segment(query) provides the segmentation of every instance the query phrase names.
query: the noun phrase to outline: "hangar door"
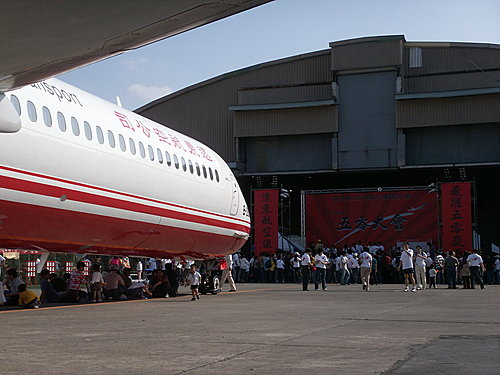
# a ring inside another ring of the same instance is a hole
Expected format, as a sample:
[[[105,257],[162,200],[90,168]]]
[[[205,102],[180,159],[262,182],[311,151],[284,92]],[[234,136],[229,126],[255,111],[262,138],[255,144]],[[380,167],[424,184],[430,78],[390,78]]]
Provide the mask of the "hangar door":
[[[395,126],[395,103],[396,71],[371,73],[342,75],[338,77],[339,91],[339,103],[338,110],[339,120],[338,149],[339,169],[387,168],[396,166],[397,158],[397,134]]]
[[[317,134],[315,135],[301,135],[266,137],[242,138],[246,164],[245,173],[259,173],[285,171],[302,171],[324,169],[332,169],[332,134]]]

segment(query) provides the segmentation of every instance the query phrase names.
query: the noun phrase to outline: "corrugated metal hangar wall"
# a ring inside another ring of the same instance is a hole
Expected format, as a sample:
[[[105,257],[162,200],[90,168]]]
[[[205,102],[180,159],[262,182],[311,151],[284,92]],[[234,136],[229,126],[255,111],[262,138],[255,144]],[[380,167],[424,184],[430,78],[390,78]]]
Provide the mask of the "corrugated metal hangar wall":
[[[390,168],[451,163],[500,162],[500,46],[468,43],[407,43],[402,35],[356,39],[331,43],[330,49],[270,62],[222,75],[167,96],[138,109],[139,113],[200,140],[217,151],[242,174],[281,173],[304,171],[333,171]]]
[[[481,219],[494,237],[499,237],[495,227],[499,224],[500,201],[493,186],[498,185],[500,164],[500,45],[465,43],[407,42],[403,36],[383,36],[332,42],[328,49],[265,63],[225,74],[176,92],[138,109],[138,113],[198,139],[216,150],[234,169],[247,194],[254,176],[278,175],[279,183],[295,190],[324,188],[426,184],[442,177],[444,168],[456,168],[454,179],[459,179],[458,167],[468,167],[467,178],[477,178]]]

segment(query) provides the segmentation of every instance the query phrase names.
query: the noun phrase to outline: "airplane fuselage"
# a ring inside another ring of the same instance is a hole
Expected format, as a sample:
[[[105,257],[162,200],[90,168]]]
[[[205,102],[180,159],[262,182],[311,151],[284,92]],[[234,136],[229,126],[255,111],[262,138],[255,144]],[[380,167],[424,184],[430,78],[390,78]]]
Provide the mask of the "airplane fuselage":
[[[206,258],[232,253],[243,245],[250,231],[250,221],[247,206],[234,176],[225,162],[212,150],[198,141],[55,79],[48,80],[5,93],[20,115],[22,126],[17,133],[0,133],[0,247],[47,250],[51,251],[165,257],[180,256],[198,258]]]

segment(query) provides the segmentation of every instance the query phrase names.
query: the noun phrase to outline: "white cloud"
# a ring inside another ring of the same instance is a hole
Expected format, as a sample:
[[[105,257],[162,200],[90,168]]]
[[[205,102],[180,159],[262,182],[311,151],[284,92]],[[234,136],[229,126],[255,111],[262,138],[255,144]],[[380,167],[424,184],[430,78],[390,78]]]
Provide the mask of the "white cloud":
[[[153,100],[169,94],[174,91],[168,86],[147,86],[135,83],[129,86],[128,91],[135,96],[143,100],[151,101]]]
[[[125,60],[123,62],[128,69],[133,71],[137,71],[144,67],[144,65],[149,63],[150,59],[142,57],[136,57],[138,58],[133,58]]]

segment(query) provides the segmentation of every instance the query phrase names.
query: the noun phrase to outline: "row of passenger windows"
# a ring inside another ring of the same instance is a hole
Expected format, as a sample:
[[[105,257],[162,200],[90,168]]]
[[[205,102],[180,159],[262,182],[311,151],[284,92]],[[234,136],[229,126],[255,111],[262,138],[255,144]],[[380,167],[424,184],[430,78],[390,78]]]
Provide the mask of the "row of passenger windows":
[[[169,166],[174,165],[177,170],[181,168],[184,172],[188,171],[199,176],[220,182],[220,177],[218,171],[210,167],[206,167],[183,157],[179,157],[175,154],[170,155],[168,151],[163,151],[159,148],[154,149],[151,145],[147,145],[147,152],[144,144],[139,140],[137,143],[140,157],[146,159],[146,154],[151,161],[157,160],[161,164],[165,163]],[[124,152],[128,151],[133,155],[137,154],[136,142],[133,138],[128,138],[128,143],[122,134],[118,134],[118,147]],[[42,116],[44,124],[48,127],[53,127],[53,120],[51,112],[47,107],[42,106]],[[29,119],[33,122],[37,122],[38,118],[36,107],[31,101],[27,101],[27,111]],[[57,112],[56,119],[58,128],[63,132],[67,131],[68,125],[65,117],[61,112]],[[78,121],[75,117],[71,117],[70,122],[71,131],[76,136],[81,136],[80,125]],[[86,138],[89,141],[93,139],[93,129],[87,121],[83,121],[83,131]],[[108,145],[112,148],[117,148],[115,135],[112,131],[108,130],[106,136]],[[101,127],[95,125],[95,135],[100,144],[105,144],[105,136]],[[21,114],[21,108],[19,100],[15,95],[11,95],[11,102],[20,116]]]

